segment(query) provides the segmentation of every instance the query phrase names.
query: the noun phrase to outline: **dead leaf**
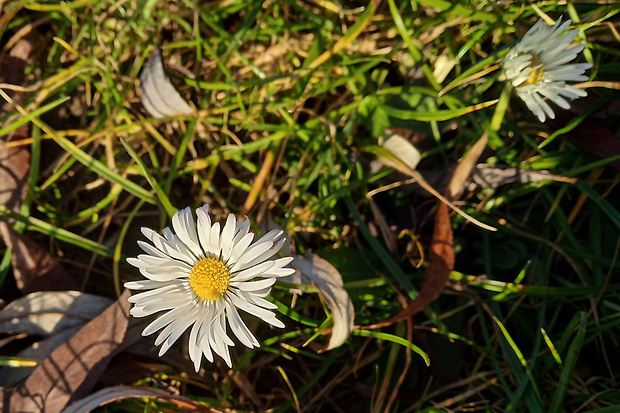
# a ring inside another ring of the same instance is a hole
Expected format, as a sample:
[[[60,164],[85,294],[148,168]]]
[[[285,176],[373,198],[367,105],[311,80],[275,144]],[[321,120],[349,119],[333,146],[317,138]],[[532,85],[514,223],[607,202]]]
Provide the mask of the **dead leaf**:
[[[342,278],[338,270],[327,261],[312,253],[309,253],[304,256],[298,256],[292,261],[290,265],[298,270],[291,278],[285,277],[280,280],[300,284],[310,284],[318,287],[326,302],[333,316],[333,325],[332,334],[326,350],[331,350],[343,344],[349,336],[354,327],[354,308],[351,300],[348,294],[344,288]]]
[[[460,161],[454,171],[447,188],[445,196],[448,200],[453,201],[459,199],[462,194],[478,160],[486,147],[488,140],[488,131],[485,131],[482,136],[472,147],[468,152]]]
[[[164,401],[175,404],[180,407],[185,411],[198,411],[214,413],[218,413],[221,411],[204,406],[197,402],[184,397],[172,394],[162,389],[157,389],[145,387],[121,386],[115,386],[113,387],[105,388],[98,391],[83,399],[77,401],[63,411],[63,413],[87,413],[99,407],[118,400],[130,398],[149,398]]]
[[[50,255],[47,251],[31,240],[15,232],[7,223],[2,221],[0,224],[0,232],[5,243],[12,251],[12,262],[13,272],[17,286],[23,294],[27,294],[36,291],[56,291],[77,290],[79,287],[78,283],[71,277],[55,258]]]
[[[13,391],[9,400],[11,411],[43,411],[56,412],[60,411],[72,401],[81,399],[88,394],[106,367],[111,357],[121,344],[127,328],[130,305],[127,300],[130,294],[127,290],[122,296],[99,315],[87,324],[67,342],[57,349],[44,361],[36,369],[23,385]]]
[[[564,182],[574,184],[577,182],[577,178],[571,178],[555,175],[545,170],[531,170],[507,166],[500,166],[485,164],[478,164],[475,171],[472,176],[473,181],[479,186],[483,188],[496,188],[503,185],[515,182],[525,183],[536,182],[544,180],[553,180],[559,182]]]
[[[13,302],[0,312],[0,333],[36,335],[46,337],[19,352],[17,356],[42,362],[57,348],[68,340],[85,324],[104,310],[113,301],[107,298],[74,292],[37,292],[21,298]],[[34,371],[34,367],[17,368],[0,368],[0,386],[12,387],[26,378]]]
[[[30,153],[26,147],[8,147],[0,143],[0,203],[15,212],[19,212],[28,190],[28,180],[30,160]]]
[[[444,288],[454,267],[455,261],[455,254],[453,244],[453,235],[448,204],[441,202],[436,214],[433,233],[433,237],[430,247],[427,271],[418,296],[399,313],[387,320],[364,328],[371,329],[383,327],[411,317],[425,308],[437,298]],[[488,139],[488,132],[485,132],[481,138],[474,144],[468,153],[464,156],[456,167],[445,193],[445,198],[451,202],[457,200],[461,195],[473,169],[486,146]]]
[[[109,298],[73,291],[66,291],[62,292],[35,292],[13,301],[0,311],[0,333],[38,335],[46,336],[56,334],[63,330],[83,325],[99,314],[112,302]]]
[[[4,83],[20,86],[24,86],[26,65],[32,50],[32,45],[27,39],[19,39],[15,44],[0,66],[0,72],[2,75]],[[13,99],[13,104],[6,102],[0,96],[0,113],[7,113],[14,109],[15,104],[19,105],[23,104],[24,96],[23,92],[19,92],[7,90],[7,94]],[[25,125],[19,129],[27,134],[28,127]]]
[[[188,115],[194,113],[192,107],[185,101],[174,87],[165,73],[160,52],[157,48],[151,55],[141,74],[141,100],[146,109],[153,117],[158,118],[177,115]]]
[[[25,147],[6,147],[3,142],[0,146],[0,203],[15,212],[19,211],[27,193],[30,158],[30,151]],[[21,39],[15,45],[0,66],[0,72],[5,83],[22,86],[25,79],[24,71],[32,48],[31,44],[25,39]],[[7,90],[7,93],[14,103],[5,102],[0,96],[0,114],[11,112],[15,106],[23,103],[24,93]],[[28,137],[29,125],[23,125],[13,132],[13,138],[22,139]]]
[[[72,337],[83,326],[76,326],[59,331],[55,334],[34,343],[30,346],[18,353],[17,356],[26,359],[34,360],[39,363],[46,359],[53,351]],[[0,369],[0,385],[9,388],[15,386],[23,381],[33,373],[37,366],[32,367],[28,367],[12,368],[8,367]]]

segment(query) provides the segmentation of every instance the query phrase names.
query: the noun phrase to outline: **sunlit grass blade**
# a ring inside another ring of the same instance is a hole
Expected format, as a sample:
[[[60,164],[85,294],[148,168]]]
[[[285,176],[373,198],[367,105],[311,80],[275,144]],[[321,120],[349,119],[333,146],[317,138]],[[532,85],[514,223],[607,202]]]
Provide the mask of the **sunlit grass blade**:
[[[526,375],[536,395],[538,400],[532,398],[531,394],[526,395],[526,401],[530,407],[536,406],[536,411],[540,411],[540,394],[536,382],[529,368],[528,363],[521,351],[501,321],[495,316],[491,316],[500,330],[504,338],[514,353],[520,363],[523,367]],[[520,398],[519,391],[515,395]]]
[[[558,382],[555,392],[548,411],[550,413],[555,413],[560,411],[566,393],[568,388],[568,383],[572,376],[576,366],[580,352],[582,348],[586,333],[587,321],[587,314],[584,312],[579,312],[579,321],[574,331],[576,331],[574,338],[570,345]]]
[[[405,339],[391,334],[369,330],[362,330],[356,329],[352,331],[352,335],[375,338],[377,339],[389,341],[399,344],[406,347],[410,349],[420,356],[421,356],[427,366],[429,366],[431,362],[427,354],[421,349]]]
[[[497,103],[499,99],[495,99],[490,101],[462,108],[450,110],[427,111],[423,112],[403,110],[387,106],[382,107],[388,115],[398,119],[406,120],[429,121],[444,121],[457,118],[459,117],[493,105]]]
[[[14,219],[25,224],[26,224],[26,229],[36,231],[56,238],[60,240],[107,257],[113,257],[113,251],[102,245],[96,242],[73,233],[64,229],[56,227],[46,222],[33,217],[25,217],[12,211],[0,204],[0,215]]]
[[[551,352],[553,357],[557,364],[561,366],[562,365],[562,361],[560,356],[552,341],[546,332],[544,328],[541,328],[541,333],[543,336],[544,340]]]
[[[11,123],[4,128],[0,129],[0,136],[3,136],[15,130],[21,126],[29,122],[47,112],[62,104],[71,98],[67,96],[67,97],[60,98],[41,107],[34,110],[16,121]]]
[[[38,362],[36,360],[18,357],[6,356],[0,356],[0,367],[18,368],[29,367],[33,367],[37,366]]]
[[[121,143],[132,158],[138,165],[144,177],[155,192],[158,196],[158,200],[161,204],[169,216],[172,217],[178,210],[174,207],[173,207],[167,195],[150,172],[144,163],[130,145],[123,139],[120,139]]]

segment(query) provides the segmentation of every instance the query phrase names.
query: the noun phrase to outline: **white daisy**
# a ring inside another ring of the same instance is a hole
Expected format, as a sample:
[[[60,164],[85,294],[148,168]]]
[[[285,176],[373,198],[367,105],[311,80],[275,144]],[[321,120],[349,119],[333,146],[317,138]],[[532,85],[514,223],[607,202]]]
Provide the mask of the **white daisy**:
[[[588,63],[568,64],[585,48],[585,44],[568,48],[577,34],[579,30],[572,30],[562,34],[570,25],[571,19],[561,24],[561,18],[552,26],[545,26],[542,20],[538,21],[508,53],[502,63],[505,75],[515,88],[517,94],[542,123],[548,117],[552,119],[556,116],[553,110],[543,98],[545,97],[564,109],[569,109],[571,104],[564,98],[576,98],[586,96],[586,91],[567,84],[566,81],[584,81],[589,79],[582,74],[593,65]]]
[[[127,259],[128,263],[138,268],[146,280],[124,283],[126,288],[134,290],[150,290],[131,296],[129,301],[134,304],[130,314],[136,317],[145,317],[161,311],[168,311],[148,325],[141,334],[145,336],[162,329],[154,344],[161,345],[159,356],[163,355],[184,332],[191,327],[189,338],[189,354],[198,372],[203,355],[212,362],[214,352],[224,359],[228,366],[232,365],[228,347],[235,345],[226,333],[227,325],[241,343],[250,348],[258,347],[259,343],[241,319],[237,309],[241,309],[276,327],[285,327],[270,310],[278,307],[263,298],[269,294],[276,278],[292,274],[294,270],[286,267],[293,257],[270,259],[280,250],[285,240],[281,230],[270,231],[254,243],[249,220],[237,221],[234,215],[230,214],[222,230],[219,223],[211,223],[207,205],[196,210],[197,225],[189,207],[177,212],[172,219],[172,230],[165,228],[162,236],[148,228],[142,228],[142,232],[153,245],[138,240],[138,244],[146,253]]]

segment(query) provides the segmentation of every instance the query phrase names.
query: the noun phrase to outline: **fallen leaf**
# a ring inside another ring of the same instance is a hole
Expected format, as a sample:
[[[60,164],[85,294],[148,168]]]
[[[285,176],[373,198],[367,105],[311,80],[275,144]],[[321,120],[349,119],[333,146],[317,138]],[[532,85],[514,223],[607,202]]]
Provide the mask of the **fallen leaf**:
[[[453,234],[448,205],[442,201],[439,206],[436,214],[432,239],[428,259],[427,271],[418,296],[399,313],[387,320],[364,328],[371,329],[383,327],[411,317],[425,308],[437,298],[444,288],[454,267],[455,261],[455,254],[453,244]],[[455,169],[445,193],[445,198],[451,202],[457,200],[461,195],[476,163],[484,150],[488,141],[488,131],[481,137],[461,160]]]
[[[107,298],[76,292],[37,292],[14,301],[0,312],[0,333],[21,334],[44,337],[18,353],[19,357],[36,360],[40,362],[44,360],[57,348],[68,340],[85,324],[104,310],[113,301]],[[0,368],[0,386],[11,387],[23,380],[31,374],[35,367],[16,368]]]
[[[5,243],[12,252],[12,262],[13,272],[17,286],[23,294],[27,294],[34,291],[77,290],[79,287],[78,283],[71,277],[55,258],[50,255],[47,251],[31,240],[15,232],[6,222],[2,221],[0,224],[0,232]]]
[[[26,147],[8,147],[0,143],[0,204],[5,206],[15,212],[19,212],[28,190],[28,180],[30,160],[30,153]]]
[[[144,398],[155,399],[175,404],[185,410],[218,413],[221,411],[208,407],[204,406],[193,400],[180,396],[172,394],[162,389],[157,389],[145,387],[121,386],[115,386],[102,389],[72,404],[63,411],[63,413],[87,413],[99,407],[118,400],[130,398]]]
[[[192,107],[185,101],[174,87],[165,73],[160,52],[157,48],[151,55],[141,74],[141,100],[146,109],[153,117],[158,118],[177,115],[186,115],[194,113]]]
[[[30,151],[25,147],[6,147],[3,142],[0,146],[0,204],[16,212],[19,211],[27,193],[30,158]],[[3,76],[5,83],[22,86],[25,79],[24,71],[32,48],[31,44],[25,39],[21,39],[13,47],[0,66],[0,72]],[[13,99],[11,104],[0,97],[0,115],[13,111],[16,104],[21,105],[24,99],[23,92],[18,92],[7,90],[7,94]],[[29,125],[23,125],[13,132],[13,136],[16,140],[28,137]]]
[[[496,188],[503,185],[515,182],[525,183],[536,182],[544,180],[553,180],[559,182],[565,182],[573,184],[577,182],[577,178],[571,178],[555,175],[545,170],[531,170],[507,166],[500,166],[485,164],[478,164],[475,171],[472,176],[473,182],[483,188]]]
[[[332,313],[333,319],[333,328],[329,343],[325,350],[330,350],[338,347],[344,343],[349,336],[354,327],[354,308],[351,300],[348,294],[344,288],[342,278],[338,270],[327,261],[312,253],[309,253],[304,256],[296,256],[290,265],[298,271],[289,278],[287,276],[281,280],[298,284],[310,284],[318,287]]]
[[[54,351],[49,357],[38,366],[25,383],[14,390],[9,399],[9,410],[14,411],[40,411],[59,412],[71,402],[85,397],[95,385],[98,378],[103,372],[112,356],[122,343],[127,328],[130,305],[127,300],[130,294],[127,290],[122,296],[99,315],[88,323],[74,335],[71,339]]]
[[[38,335],[47,336],[56,334],[63,330],[83,325],[99,314],[112,302],[109,298],[73,291],[66,291],[62,292],[35,292],[13,301],[0,311],[0,333]]]
[[[32,50],[32,44],[27,40],[23,38],[16,42],[9,53],[2,62],[0,66],[0,73],[2,73],[4,83],[21,86],[24,86],[25,76],[25,71],[28,59]],[[13,104],[11,104],[0,97],[0,113],[12,111],[16,103],[22,105],[24,98],[24,92],[8,90],[6,92],[13,101]],[[27,133],[28,127],[26,126],[19,129],[23,132]]]
[[[462,194],[478,160],[486,147],[489,135],[487,130],[485,131],[482,136],[463,157],[458,164],[453,173],[447,188],[445,196],[448,200],[453,201],[459,199]]]
[[[17,354],[18,357],[26,359],[34,360],[39,363],[46,359],[53,351],[72,337],[82,326],[76,326],[59,331],[55,334],[34,343]],[[13,387],[27,378],[36,369],[36,365],[32,367],[10,368],[8,367],[0,369],[0,386]]]

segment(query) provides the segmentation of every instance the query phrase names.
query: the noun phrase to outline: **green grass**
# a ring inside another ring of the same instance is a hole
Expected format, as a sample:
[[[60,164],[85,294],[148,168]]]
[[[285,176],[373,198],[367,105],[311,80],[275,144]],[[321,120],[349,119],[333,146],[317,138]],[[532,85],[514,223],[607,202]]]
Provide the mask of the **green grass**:
[[[139,226],[162,229],[177,209],[208,204],[219,221],[229,212],[248,215],[260,229],[271,219],[288,231],[295,253],[316,252],[339,270],[356,309],[356,329],[344,346],[324,353],[332,317],[315,288],[295,297],[284,287],[272,292],[287,330],[270,330],[251,320],[262,346],[253,352],[235,345],[232,372],[222,363],[207,364],[204,376],[181,370],[171,359],[149,358],[140,383],[157,387],[171,386],[207,406],[256,411],[436,411],[537,412],[613,411],[620,409],[618,339],[620,320],[620,193],[618,189],[618,92],[620,4],[586,1],[557,2],[400,0],[361,2],[299,1],[156,2],[151,0],[51,2],[6,1],[0,25],[3,58],[21,37],[35,45],[27,63],[21,108],[0,114],[0,136],[11,146],[28,147],[31,159],[28,194],[19,213],[0,205],[0,215],[59,259],[86,292],[115,297],[124,282],[140,275],[123,260],[138,253]],[[370,165],[386,128],[398,128],[423,154],[418,170],[440,193],[456,163],[487,130],[491,137],[480,162],[536,169],[578,179],[575,185],[550,180],[467,190],[457,208],[499,231],[485,231],[456,213],[452,216],[457,264],[440,298],[410,320],[376,330],[359,329],[391,318],[419,293],[425,274],[437,200],[395,171]],[[554,106],[558,119],[541,124],[502,80],[497,65],[513,43],[542,16],[572,18],[580,42],[589,42],[579,61],[591,63],[588,97],[573,101],[568,112]],[[139,103],[139,74],[151,52],[160,43],[172,83],[201,110],[197,115],[153,119]],[[21,296],[14,282],[9,249],[0,264],[0,296],[7,304]],[[118,400],[100,411],[161,411],[175,407],[162,401]],[[21,364],[17,351],[31,343],[22,338],[0,348],[0,364]],[[180,342],[171,350],[180,359],[188,356]],[[27,137],[16,133],[22,124],[30,128]],[[598,141],[605,155],[589,151]]]

